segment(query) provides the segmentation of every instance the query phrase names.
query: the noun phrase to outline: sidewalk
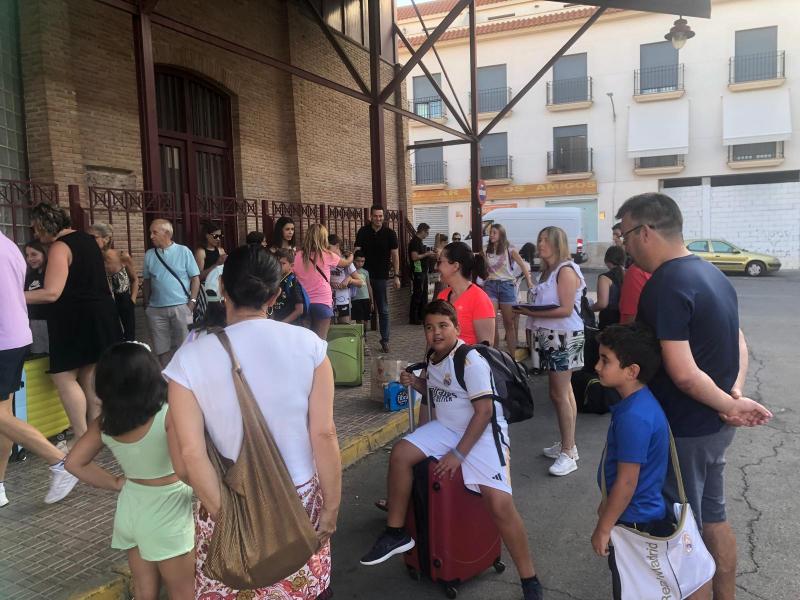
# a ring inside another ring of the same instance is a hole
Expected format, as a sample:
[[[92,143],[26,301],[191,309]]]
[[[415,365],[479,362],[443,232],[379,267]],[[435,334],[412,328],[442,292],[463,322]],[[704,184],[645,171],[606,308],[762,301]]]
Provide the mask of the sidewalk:
[[[6,482],[10,504],[0,511],[0,599],[7,600],[128,600],[125,553],[110,549],[116,494],[80,484],[70,496],[56,505],[47,506],[42,501],[48,487],[48,471],[43,462],[31,454],[26,461],[9,465]],[[348,466],[405,431],[407,424],[406,412],[385,413],[381,404],[370,399],[369,368],[372,357],[379,357],[378,332],[368,332],[370,354],[366,357],[364,385],[354,388],[336,388],[334,415],[344,466]],[[421,326],[393,325],[390,358],[401,360],[419,360],[424,347]],[[107,450],[98,457],[101,465],[114,469],[115,461]]]

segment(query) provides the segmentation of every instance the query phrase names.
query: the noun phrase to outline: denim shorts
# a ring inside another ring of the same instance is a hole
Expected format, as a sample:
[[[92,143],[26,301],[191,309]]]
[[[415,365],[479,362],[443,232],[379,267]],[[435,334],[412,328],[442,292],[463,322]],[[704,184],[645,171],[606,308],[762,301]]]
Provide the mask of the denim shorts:
[[[735,428],[725,425],[717,432],[709,435],[694,437],[676,437],[675,441],[685,492],[698,525],[701,529],[703,523],[720,523],[727,520],[726,515],[723,472],[726,463],[725,454],[734,437]],[[675,476],[671,464],[664,488],[665,498],[672,503],[679,501]]]
[[[317,320],[332,318],[334,316],[334,312],[331,306],[325,304],[319,303],[311,303],[309,307],[309,313],[312,319]]]
[[[484,283],[484,290],[491,300],[498,302],[500,304],[516,304],[518,301],[515,281],[511,280],[486,280]]]

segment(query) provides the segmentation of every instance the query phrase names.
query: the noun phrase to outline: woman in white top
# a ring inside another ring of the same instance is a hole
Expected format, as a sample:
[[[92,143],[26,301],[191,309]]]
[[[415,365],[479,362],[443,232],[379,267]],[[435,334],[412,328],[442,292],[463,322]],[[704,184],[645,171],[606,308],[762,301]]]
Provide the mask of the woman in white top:
[[[542,261],[542,272],[535,290],[534,306],[553,306],[553,308],[541,310],[518,310],[533,318],[534,332],[538,348],[541,369],[548,372],[550,398],[556,409],[561,438],[556,444],[543,450],[545,456],[556,459],[549,471],[552,475],[563,476],[577,470],[578,451],[575,442],[575,431],[577,408],[571,385],[571,371],[583,367],[584,337],[584,325],[578,311],[585,282],[579,267],[571,260],[566,233],[558,227],[546,227],[539,234],[537,240],[538,253]]]
[[[262,600],[275,597],[310,600],[329,595],[331,563],[329,539],[335,530],[341,495],[341,463],[333,416],[333,372],[326,354],[327,344],[308,329],[267,319],[267,310],[277,299],[281,274],[279,262],[260,246],[244,246],[232,251],[225,263],[220,283],[229,325],[224,329],[241,364],[242,372],[252,391],[322,544],[321,548],[299,572],[269,587],[250,591],[248,598]],[[242,445],[243,431],[240,411],[228,356],[215,335],[205,335],[180,348],[164,371],[169,383],[168,394],[170,409],[170,451],[185,467],[185,472],[177,474],[192,487],[199,500],[195,513],[197,548],[196,597],[234,597],[237,592],[206,576],[203,571],[208,544],[221,503],[219,479],[208,457],[205,430],[221,455],[235,461]]]
[[[518,303],[518,292],[514,265],[516,264],[527,282],[530,290],[534,287],[528,267],[519,254],[515,247],[508,242],[505,228],[500,224],[493,224],[490,229],[489,240],[485,250],[488,270],[488,277],[484,284],[484,289],[492,301],[495,311],[500,310],[503,322],[509,354],[515,356],[517,344],[517,336],[516,319],[513,310],[513,305]],[[499,348],[499,336],[496,330],[495,335],[495,346]]]

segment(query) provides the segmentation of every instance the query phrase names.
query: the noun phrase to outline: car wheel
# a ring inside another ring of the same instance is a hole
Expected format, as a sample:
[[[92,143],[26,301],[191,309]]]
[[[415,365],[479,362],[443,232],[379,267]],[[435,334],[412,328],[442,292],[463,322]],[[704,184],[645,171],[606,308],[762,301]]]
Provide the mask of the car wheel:
[[[766,271],[766,266],[763,262],[757,261],[750,261],[746,266],[745,270],[746,274],[752,277],[757,277],[763,275]]]

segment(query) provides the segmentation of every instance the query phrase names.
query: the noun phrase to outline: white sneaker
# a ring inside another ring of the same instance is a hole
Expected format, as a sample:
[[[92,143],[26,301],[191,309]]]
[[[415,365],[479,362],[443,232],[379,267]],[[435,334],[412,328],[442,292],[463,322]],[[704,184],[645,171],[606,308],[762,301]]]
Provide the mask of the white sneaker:
[[[9,504],[9,501],[6,494],[5,489],[1,489],[3,490],[0,490],[0,507],[3,507]]]
[[[51,481],[50,488],[44,500],[45,504],[53,504],[65,498],[72,490],[77,483],[78,479],[61,467],[60,469],[51,469]]]
[[[562,451],[561,442],[556,442],[552,447],[543,448],[543,455],[549,458],[554,459],[558,458]],[[573,457],[575,461],[579,460],[577,446],[573,446],[572,451]]]
[[[66,439],[63,439],[58,441],[55,445],[56,448],[66,455],[69,451],[68,443]]]
[[[549,469],[549,474],[556,476],[564,476],[578,469],[577,461],[566,454],[562,452]]]

